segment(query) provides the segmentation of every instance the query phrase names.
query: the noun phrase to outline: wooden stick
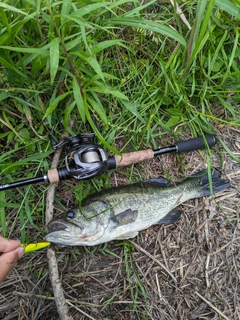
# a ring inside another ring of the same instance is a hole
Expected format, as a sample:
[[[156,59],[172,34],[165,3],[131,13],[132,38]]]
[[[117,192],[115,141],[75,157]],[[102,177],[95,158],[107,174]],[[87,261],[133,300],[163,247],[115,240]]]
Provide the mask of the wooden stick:
[[[206,303],[215,311],[222,317],[227,320],[231,320],[226,316],[217,308],[210,302],[200,294],[199,293],[195,291],[196,296],[197,295]]]
[[[49,273],[50,279],[52,286],[55,299],[55,302],[59,316],[59,319],[64,320],[74,320],[70,314],[69,310],[64,294],[61,280],[59,276],[57,260],[54,248],[49,247],[47,251],[47,256],[49,268]],[[47,193],[46,200],[46,210],[45,214],[46,218],[46,225],[52,220],[53,216],[53,207],[54,197],[56,186],[56,184],[52,184]],[[58,149],[55,153],[52,163],[51,169],[57,168],[61,152],[61,149]]]
[[[154,261],[169,274],[176,284],[177,280],[176,279],[170,270],[166,267],[152,255],[147,251],[140,246],[136,243],[130,240],[129,241],[130,243],[134,245],[136,249],[142,252]]]

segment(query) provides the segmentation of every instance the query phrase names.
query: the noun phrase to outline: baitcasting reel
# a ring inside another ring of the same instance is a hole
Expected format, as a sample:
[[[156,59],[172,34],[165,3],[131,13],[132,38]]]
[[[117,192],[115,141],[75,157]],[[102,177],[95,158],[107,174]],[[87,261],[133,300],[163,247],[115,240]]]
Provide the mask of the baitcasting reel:
[[[56,150],[63,147],[63,148],[67,153],[65,157],[65,163],[67,172],[69,178],[74,178],[79,180],[91,178],[104,172],[109,169],[107,161],[108,157],[106,153],[102,148],[102,147],[94,143],[94,139],[95,135],[93,132],[89,134],[79,134],[70,138],[66,138],[59,143],[54,140],[52,136],[51,137],[52,148]]]

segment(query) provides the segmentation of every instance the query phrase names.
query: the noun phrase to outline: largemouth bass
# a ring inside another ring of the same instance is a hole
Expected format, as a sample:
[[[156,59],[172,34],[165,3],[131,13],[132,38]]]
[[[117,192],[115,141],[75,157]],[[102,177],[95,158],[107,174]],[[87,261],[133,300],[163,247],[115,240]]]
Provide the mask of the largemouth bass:
[[[181,215],[182,211],[175,208],[187,200],[210,195],[211,191],[214,193],[220,192],[231,185],[228,181],[221,178],[219,173],[215,171],[211,171],[212,189],[210,186],[207,171],[203,171],[195,175],[188,178],[181,183],[174,186],[168,181],[163,178],[158,178],[146,180],[141,182],[126,186],[109,189],[98,193],[87,198],[78,206],[58,216],[48,224],[47,228],[49,232],[45,237],[47,241],[63,245],[84,245],[91,246],[117,239],[126,239],[135,237],[140,231],[149,227],[154,224],[168,224],[177,221]]]

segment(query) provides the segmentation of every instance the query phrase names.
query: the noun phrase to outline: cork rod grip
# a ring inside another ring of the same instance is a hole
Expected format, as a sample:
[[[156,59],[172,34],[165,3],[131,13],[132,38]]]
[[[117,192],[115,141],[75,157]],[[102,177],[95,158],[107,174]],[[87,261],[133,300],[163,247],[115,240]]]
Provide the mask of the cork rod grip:
[[[51,183],[52,183],[60,181],[58,171],[57,169],[50,169],[49,171],[48,169],[47,176],[50,184]]]
[[[129,165],[133,164],[147,160],[154,158],[154,155],[153,150],[149,149],[145,150],[127,153],[122,154],[121,156],[117,155],[114,156],[116,163],[116,168],[121,167],[129,166]]]

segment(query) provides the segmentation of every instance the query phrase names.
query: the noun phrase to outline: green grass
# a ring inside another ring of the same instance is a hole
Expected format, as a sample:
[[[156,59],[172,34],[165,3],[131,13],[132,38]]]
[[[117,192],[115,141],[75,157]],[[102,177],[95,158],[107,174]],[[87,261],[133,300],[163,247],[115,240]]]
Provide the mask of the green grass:
[[[179,139],[187,129],[192,137],[206,132],[215,134],[224,125],[240,127],[239,112],[240,73],[239,66],[239,34],[240,4],[238,0],[178,1],[182,11],[192,28],[188,29],[171,3],[160,4],[156,1],[126,1],[40,1],[10,1],[0,2],[0,143],[1,149],[0,160],[1,184],[45,174],[49,167],[53,153],[49,141],[49,130],[54,127],[58,140],[65,129],[70,135],[94,131],[100,142],[108,152],[117,152],[117,142],[120,137],[122,142],[121,152],[144,149],[151,145],[156,148],[160,139],[164,145],[164,139],[169,136]],[[2,234],[10,236],[14,231],[24,241],[41,239],[43,234],[46,185],[42,184],[0,193]],[[84,197],[87,193],[109,186],[110,173],[70,189],[77,194],[82,191]],[[131,168],[123,172],[129,181],[136,179]],[[128,251],[126,265],[134,269]],[[224,149],[239,161],[222,141]],[[35,239],[30,239],[31,230],[35,230]],[[139,288],[131,294],[143,291]],[[71,119],[73,127],[68,126]],[[97,120],[98,128],[93,119]]]
[[[239,23],[240,13],[238,1],[193,1],[179,5],[192,28],[190,32],[172,5],[162,5],[153,0],[140,5],[138,1],[120,1],[112,2],[96,1],[79,2],[75,1],[56,2],[52,1],[17,1],[0,4],[0,22],[1,26],[0,41],[0,95],[1,109],[0,124],[1,128],[0,141],[1,145],[0,166],[2,183],[14,181],[19,178],[27,178],[45,173],[49,166],[51,150],[48,133],[51,128],[55,128],[58,138],[65,129],[70,135],[93,130],[106,149],[116,153],[116,142],[118,137],[122,137],[123,143],[122,151],[129,149],[137,150],[149,145],[156,147],[156,140],[172,134],[176,139],[187,127],[194,137],[204,132],[215,133],[221,125],[239,126],[240,122],[237,117],[239,98]],[[11,230],[21,221],[21,235],[25,236],[25,226],[29,223],[34,227],[29,208],[25,208],[26,200],[31,201],[38,192],[46,187],[35,186],[26,189],[26,193],[22,190],[6,192],[0,201],[4,204],[1,216],[3,234],[7,233],[5,211],[4,206],[13,208],[14,220]],[[105,184],[107,176],[94,182],[94,188]],[[44,195],[37,200],[44,208]],[[98,129],[93,121],[93,117],[97,119]],[[70,118],[73,122],[73,129],[69,125]]]

